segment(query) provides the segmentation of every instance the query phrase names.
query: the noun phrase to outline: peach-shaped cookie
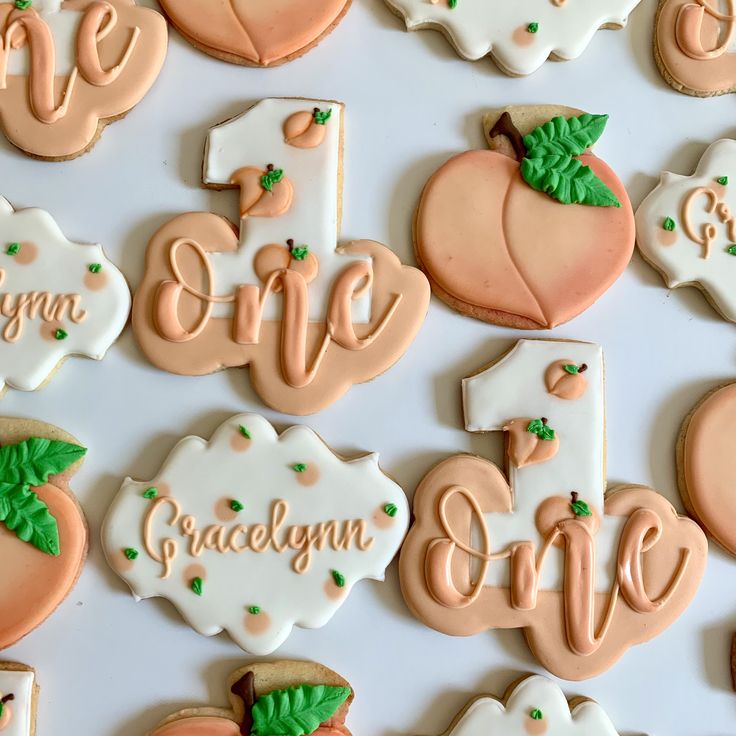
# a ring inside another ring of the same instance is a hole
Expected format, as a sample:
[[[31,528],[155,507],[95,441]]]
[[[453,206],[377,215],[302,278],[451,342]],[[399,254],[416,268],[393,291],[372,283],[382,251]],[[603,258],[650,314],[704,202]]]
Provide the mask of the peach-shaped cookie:
[[[344,723],[354,695],[349,683],[336,673],[320,664],[306,661],[276,661],[267,663],[252,663],[241,668],[232,674],[227,682],[231,704],[231,708],[195,707],[173,714],[155,729],[151,736],[227,736],[285,734],[292,736],[352,736]]]
[[[72,589],[81,571],[87,553],[87,529],[83,514],[68,486],[69,479],[77,469],[86,450],[62,430],[46,424],[29,420],[0,418],[0,558],[3,562],[3,572],[0,576],[0,650],[10,646],[41,624],[57,607]]]
[[[266,2],[259,0],[162,0],[161,5],[172,22],[191,44],[200,50],[224,61],[251,66],[271,67],[293,60],[312,48],[337,25],[350,6],[350,0],[270,0]]]
[[[458,311],[488,322],[523,329],[550,329],[571,319],[592,305],[617,279],[630,260],[634,245],[634,217],[626,191],[612,169],[589,151],[605,127],[607,116],[578,114],[566,108],[542,107],[534,108],[512,108],[485,116],[484,125],[493,151],[469,151],[451,158],[425,184],[416,215],[414,239],[417,256],[437,295]]]

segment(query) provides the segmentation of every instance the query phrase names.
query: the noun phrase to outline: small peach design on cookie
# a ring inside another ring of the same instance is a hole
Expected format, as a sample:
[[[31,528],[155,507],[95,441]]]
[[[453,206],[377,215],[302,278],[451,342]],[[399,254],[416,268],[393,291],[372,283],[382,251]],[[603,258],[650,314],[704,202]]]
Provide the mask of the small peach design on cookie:
[[[324,141],[326,133],[325,125],[330,118],[332,113],[331,109],[323,111],[316,107],[311,112],[305,111],[294,113],[288,117],[284,125],[284,134],[285,140],[289,145],[306,149],[318,147]]]
[[[44,340],[56,342],[66,339],[68,334],[64,328],[63,323],[57,320],[54,320],[49,322],[43,322],[40,327],[40,332]]]
[[[254,269],[259,278],[265,285],[274,273],[286,270],[293,270],[300,274],[308,285],[317,277],[319,270],[319,264],[316,256],[312,253],[307,245],[295,245],[294,239],[287,239],[286,247],[274,244],[263,246],[256,255],[254,261]],[[277,280],[273,285],[272,289],[274,293],[280,293],[282,289],[281,283]]]
[[[85,287],[93,291],[100,291],[108,284],[108,276],[101,263],[91,263],[87,268],[83,282]]]
[[[131,547],[118,550],[113,556],[111,562],[115,570],[119,572],[129,572],[134,568],[135,562],[139,555],[138,549]]]
[[[319,467],[313,463],[305,463],[301,462],[293,465],[292,469],[299,484],[309,487],[314,485],[319,481],[320,475]]]
[[[13,717],[13,711],[11,703],[16,697],[13,693],[4,694],[0,692],[0,731],[7,729],[10,724]]]
[[[207,572],[205,567],[198,563],[192,563],[185,568],[183,574],[183,579],[186,586],[191,587],[194,583],[197,579],[203,583],[207,580]]]
[[[258,636],[267,632],[271,625],[271,620],[267,613],[257,606],[250,606],[247,611],[244,621],[244,626],[247,632],[253,635]]]
[[[341,599],[345,594],[346,581],[343,574],[336,570],[331,570],[328,579],[325,583],[324,588],[325,592],[330,599]]]
[[[563,360],[553,362],[547,369],[545,375],[545,380],[548,392],[553,395],[566,400],[576,400],[583,396],[587,388],[587,382],[583,374],[588,370],[587,364],[583,363],[578,365],[573,360]]]
[[[544,717],[544,713],[538,708],[533,708],[524,722],[524,726],[527,736],[542,736],[548,731],[548,723]]]
[[[240,187],[240,213],[242,218],[249,217],[277,217],[288,211],[291,206],[293,195],[293,186],[285,174],[283,169],[277,168],[272,164],[268,164],[265,170],[255,167],[243,167],[234,172],[231,179],[231,184]]]
[[[504,426],[504,431],[508,433],[508,446],[507,451],[509,460],[518,468],[544,462],[553,458],[559,450],[559,439],[554,430],[549,425],[546,416],[538,419],[527,418],[513,419]]]
[[[237,432],[233,432],[230,442],[231,448],[237,452],[245,452],[251,446],[252,440],[252,435],[249,429],[243,425],[239,425]]]
[[[595,535],[600,527],[600,515],[585,502],[580,500],[578,492],[572,492],[570,498],[558,497],[551,497],[545,500],[537,509],[535,520],[537,529],[544,539],[550,537],[561,523],[570,520],[578,520],[588,527],[591,535]],[[560,548],[564,547],[564,539],[560,537],[555,540],[554,545]]]
[[[14,262],[24,266],[32,263],[37,259],[39,250],[37,245],[35,243],[28,241],[13,244],[18,248],[13,255]],[[10,253],[10,247],[7,252]]]
[[[398,509],[395,504],[391,503],[384,504],[375,511],[372,518],[374,525],[380,529],[387,529],[393,526]]]
[[[529,25],[524,25],[515,29],[512,38],[515,44],[521,47],[527,47],[532,45],[535,40],[535,33],[529,32]]]
[[[219,521],[227,522],[232,521],[237,518],[239,512],[243,510],[243,504],[239,501],[230,497],[222,497],[216,503],[214,509],[214,514]]]

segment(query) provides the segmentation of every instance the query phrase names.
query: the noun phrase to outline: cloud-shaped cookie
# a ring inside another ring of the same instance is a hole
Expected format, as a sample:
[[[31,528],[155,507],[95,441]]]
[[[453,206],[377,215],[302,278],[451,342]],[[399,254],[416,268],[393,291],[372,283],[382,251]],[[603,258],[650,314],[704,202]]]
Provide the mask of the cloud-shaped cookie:
[[[242,414],[220,425],[209,442],[190,435],[179,442],[155,478],[148,483],[126,479],[108,514],[103,531],[103,542],[109,563],[129,585],[137,599],[159,596],[169,599],[197,632],[211,636],[225,629],[242,648],[260,656],[274,651],[288,636],[294,625],[313,629],[328,623],[355,583],[364,578],[383,579],[385,569],[400,546],[408,526],[408,504],[402,489],[381,472],[375,453],[348,462],[337,456],[312,430],[302,426],[291,427],[279,436],[267,420],[255,414]]]
[[[16,211],[4,198],[0,197],[0,387],[8,386],[23,390],[34,390],[40,387],[63,359],[74,354],[100,360],[125,326],[130,309],[131,297],[125,278],[105,255],[101,246],[75,243],[66,238],[50,214],[35,208]]]
[[[706,151],[692,177],[663,172],[659,185],[644,199],[636,214],[637,240],[641,253],[663,276],[669,288],[690,285],[699,287],[716,309],[727,320],[736,322],[736,140],[722,139],[712,144]]]
[[[389,6],[405,19],[408,30],[435,28],[442,30],[462,57],[474,61],[490,53],[502,70],[511,75],[527,75],[533,73],[551,56],[563,60],[575,59],[583,53],[598,29],[604,26],[623,27],[640,0],[518,0],[502,3],[483,0],[386,0]]]
[[[481,697],[472,702],[449,732],[448,736],[557,736],[619,736],[610,719],[598,704],[588,700],[580,702],[572,708],[560,688],[553,681],[541,676],[531,676],[514,687],[505,704],[491,697]]]

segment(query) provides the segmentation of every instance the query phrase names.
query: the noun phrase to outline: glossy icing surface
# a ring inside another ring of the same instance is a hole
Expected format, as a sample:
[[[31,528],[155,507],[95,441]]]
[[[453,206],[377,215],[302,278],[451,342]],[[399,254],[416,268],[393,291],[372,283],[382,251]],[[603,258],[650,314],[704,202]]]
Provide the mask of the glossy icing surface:
[[[317,4],[310,0],[275,0],[265,3],[254,0],[163,0],[162,6],[173,22],[195,45],[217,56],[223,54],[253,65],[270,66],[297,56],[313,44],[337,22],[349,5],[350,0],[325,0]]]
[[[470,60],[477,60],[488,54],[492,55],[502,69],[513,75],[528,75],[535,71],[551,56],[566,60],[575,59],[582,54],[599,28],[606,25],[624,27],[629,14],[641,0],[590,0],[586,2],[547,0],[519,0],[503,3],[490,3],[485,0],[459,0],[454,8],[444,0],[429,2],[425,0],[385,0],[404,17],[408,29],[437,28],[443,31],[461,56]],[[531,22],[539,24],[535,33],[527,30]]]
[[[638,245],[644,257],[662,273],[669,289],[691,284],[699,286],[723,317],[736,322],[736,256],[728,250],[736,243],[736,224],[732,212],[736,213],[736,140],[722,139],[714,143],[706,150],[693,175],[685,176],[667,172],[662,174],[659,184],[643,201],[636,213]],[[729,184],[718,183],[724,176]],[[668,218],[672,221],[668,230]]]
[[[3,736],[31,736],[33,723],[33,708],[35,677],[35,673],[31,671],[13,670],[4,669],[0,668],[0,699],[11,694],[14,698],[5,705],[10,714],[7,718],[3,718],[6,722],[5,727],[0,729]]]
[[[108,513],[103,530],[103,541],[108,561],[130,586],[136,598],[163,596],[172,601],[196,631],[209,636],[225,629],[240,646],[257,655],[270,653],[283,643],[294,625],[315,629],[326,624],[347,596],[353,585],[363,578],[382,579],[408,528],[408,504],[402,490],[379,469],[376,454],[345,462],[334,454],[311,430],[300,426],[290,428],[280,436],[264,418],[246,413],[223,424],[208,443],[196,437],[187,437],[177,445],[155,479],[149,482],[126,481]],[[140,553],[134,561],[124,559],[124,551],[132,547]],[[196,577],[204,583],[202,595],[194,594],[192,584]],[[147,499],[142,495],[150,487],[158,488],[157,498]],[[232,510],[233,499],[244,507],[238,511]]]
[[[73,354],[100,360],[125,327],[130,309],[130,293],[124,276],[105,255],[101,246],[76,243],[65,237],[50,214],[40,209],[15,210],[0,196],[0,385],[25,390],[34,390],[40,387],[63,359]],[[91,273],[90,266],[100,265],[98,273]],[[14,243],[18,246],[17,253],[12,253]]]

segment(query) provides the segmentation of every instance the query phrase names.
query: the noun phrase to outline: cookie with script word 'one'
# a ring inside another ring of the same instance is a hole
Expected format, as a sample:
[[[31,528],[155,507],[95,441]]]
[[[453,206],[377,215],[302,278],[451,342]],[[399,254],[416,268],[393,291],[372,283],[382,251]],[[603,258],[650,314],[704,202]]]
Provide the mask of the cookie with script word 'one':
[[[82,510],[69,488],[70,479],[79,468],[86,451],[73,437],[57,427],[37,421],[4,417],[0,419],[0,559],[3,565],[0,580],[0,650],[14,644],[46,620],[67,596],[79,577],[87,554],[88,532]]]
[[[206,186],[216,189],[236,188],[240,193],[240,231],[229,221],[212,213],[187,213],[160,227],[147,248],[145,275],[133,301],[133,331],[144,353],[157,367],[181,375],[203,375],[229,367],[249,366],[252,385],[268,406],[285,413],[303,415],[321,410],[342,396],[354,384],[371,380],[391,367],[407,350],[427,314],[430,287],[420,270],[403,265],[392,251],[376,242],[364,240],[338,246],[342,198],[342,152],[344,105],[335,101],[280,98],[261,101],[240,116],[210,129],[205,151],[203,179]]]
[[[694,174],[690,176],[664,172],[657,187],[643,200],[636,213],[637,243],[644,258],[661,273],[668,287],[695,286],[701,290],[711,304],[726,319],[736,323],[736,140],[722,139],[712,144],[703,155]]]
[[[603,708],[592,700],[579,697],[569,701],[556,683],[545,677],[535,674],[518,681],[511,686],[502,700],[486,695],[476,697],[463,709],[443,736],[537,736],[620,736]]]
[[[350,7],[351,0],[271,0],[265,3],[260,0],[162,0],[161,5],[173,24],[193,46],[210,55],[228,62],[257,67],[272,67],[291,61],[301,56],[315,46],[336,27]]]
[[[134,0],[0,0],[0,118],[0,124],[10,142],[31,156],[48,160],[68,160],[88,151],[96,142],[106,125],[125,116],[148,92],[162,68],[167,48],[167,26],[164,18],[157,11],[137,6]]]
[[[225,630],[243,649],[258,655],[270,654],[285,641],[294,625],[313,629],[327,624],[355,584],[365,578],[381,580],[404,537],[409,521],[408,503],[402,489],[381,471],[375,453],[349,460],[337,456],[311,429],[294,425],[279,435],[267,420],[255,414],[240,414],[219,426],[209,442],[193,435],[178,442],[154,480],[142,482],[126,480],[108,512],[101,537],[109,563],[128,584],[137,599],[159,596],[169,599],[198,633],[211,636]]]
[[[352,736],[344,723],[354,696],[350,684],[343,678],[323,665],[306,661],[276,661],[251,663],[239,669],[228,678],[227,686],[231,703],[230,708],[194,707],[173,714],[155,729],[149,736],[271,736],[275,734],[290,736]]]
[[[545,668],[563,679],[583,680],[609,669],[631,646],[650,640],[673,623],[692,601],[701,581],[707,556],[707,539],[696,523],[679,515],[663,496],[644,486],[624,485],[607,490],[603,356],[600,346],[572,341],[520,340],[511,351],[463,383],[466,430],[475,432],[504,431],[506,440],[507,474],[483,458],[460,454],[439,464],[423,479],[414,496],[414,523],[402,548],[400,562],[401,589],[412,612],[429,626],[450,635],[466,636],[497,628],[523,629],[531,651]]]
[[[28,666],[12,662],[0,662],[0,735],[5,736],[36,736],[36,725],[37,703],[40,689],[37,683],[35,671]]]
[[[66,358],[75,354],[101,360],[124,328],[129,315],[131,298],[125,277],[106,256],[101,246],[74,242],[67,238],[49,213],[37,208],[16,210],[0,195],[0,389],[12,388],[29,391],[42,387]]]
[[[654,42],[654,56],[660,72],[667,83],[679,92],[699,97],[710,97],[736,91],[736,64],[733,44],[736,27],[736,4],[730,0],[659,0],[655,23]]]
[[[477,60],[489,54],[502,71],[512,76],[526,76],[537,70],[549,59],[566,61],[578,58],[585,50],[598,30],[602,28],[622,28],[626,25],[628,17],[641,0],[515,0],[511,2],[495,3],[484,0],[385,0],[390,8],[405,20],[408,31],[429,28],[442,31],[461,57],[470,60]]]
[[[491,150],[472,150],[453,156],[434,173],[422,191],[414,222],[414,243],[418,261],[428,276],[435,294],[452,308],[483,321],[518,329],[549,329],[568,321],[592,305],[618,279],[631,258],[635,239],[634,216],[625,188],[611,168],[589,150],[604,132],[609,116],[588,114],[557,106],[509,107],[484,116],[483,125]]]

